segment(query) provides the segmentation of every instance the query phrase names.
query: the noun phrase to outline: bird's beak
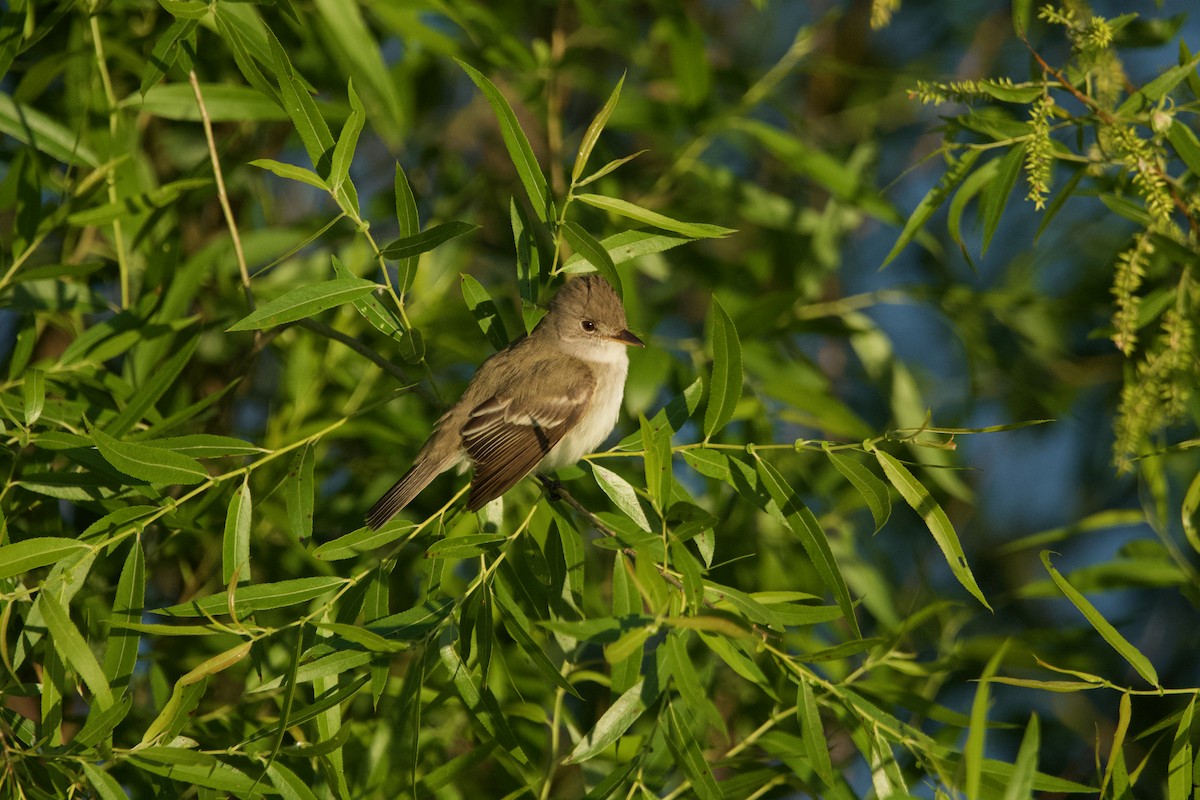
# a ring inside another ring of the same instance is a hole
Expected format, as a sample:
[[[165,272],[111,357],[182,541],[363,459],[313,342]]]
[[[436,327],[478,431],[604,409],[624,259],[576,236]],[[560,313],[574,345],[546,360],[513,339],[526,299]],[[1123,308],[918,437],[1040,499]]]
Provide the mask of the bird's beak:
[[[636,336],[628,330],[623,331],[609,338],[613,341],[629,346],[645,347],[645,344]]]

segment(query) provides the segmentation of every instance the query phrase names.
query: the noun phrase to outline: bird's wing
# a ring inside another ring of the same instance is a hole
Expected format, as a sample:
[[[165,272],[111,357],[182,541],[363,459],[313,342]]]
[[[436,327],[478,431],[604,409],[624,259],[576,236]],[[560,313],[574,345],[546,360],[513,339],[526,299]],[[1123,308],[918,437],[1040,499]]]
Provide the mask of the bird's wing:
[[[539,462],[579,421],[587,410],[595,389],[595,379],[589,369],[561,369],[552,364],[545,364],[523,384],[494,395],[472,409],[462,430],[462,444],[476,465],[467,506],[472,512],[505,492],[536,467]],[[530,391],[530,386],[544,387],[541,393]]]

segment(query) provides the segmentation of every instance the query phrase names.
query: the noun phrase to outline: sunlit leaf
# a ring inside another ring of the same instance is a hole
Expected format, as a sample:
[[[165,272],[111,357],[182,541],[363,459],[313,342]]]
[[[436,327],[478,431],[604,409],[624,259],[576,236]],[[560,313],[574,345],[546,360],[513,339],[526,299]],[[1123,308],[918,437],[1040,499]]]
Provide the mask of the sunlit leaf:
[[[365,296],[376,289],[375,283],[357,278],[338,278],[332,280],[299,286],[279,297],[260,306],[253,312],[229,327],[228,331],[260,330],[296,321]]]

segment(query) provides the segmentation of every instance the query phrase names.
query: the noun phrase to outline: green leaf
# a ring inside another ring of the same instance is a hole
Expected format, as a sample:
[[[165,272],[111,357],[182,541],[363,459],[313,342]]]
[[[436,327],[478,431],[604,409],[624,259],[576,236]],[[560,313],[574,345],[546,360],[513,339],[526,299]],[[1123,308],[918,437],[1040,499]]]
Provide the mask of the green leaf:
[[[139,386],[124,408],[104,428],[105,432],[113,437],[121,437],[135,426],[158,401],[174,383],[190,360],[199,342],[199,337],[197,336],[175,350],[173,354],[151,372],[143,385]]]
[[[1033,0],[1013,0],[1012,7],[1012,19],[1014,31],[1019,39],[1026,37],[1031,17]]]
[[[912,474],[909,470],[890,454],[877,449],[875,454],[887,478],[905,500],[922,518],[942,552],[952,572],[961,585],[987,608],[992,610],[974,578],[957,535],[945,512],[928,491]]]
[[[41,416],[45,402],[45,374],[43,370],[34,368],[26,371],[23,387],[24,413],[24,421],[27,428],[33,426]]]
[[[987,714],[990,703],[990,694],[989,681],[995,674],[1009,646],[1007,639],[1004,644],[995,651],[982,672],[973,700],[966,744],[964,750],[964,757],[966,768],[966,797],[979,797],[982,779],[982,771],[987,725]]]
[[[115,700],[103,670],[82,635],[70,619],[67,611],[54,592],[43,591],[39,596],[43,617],[57,653],[68,663],[92,692],[96,703],[102,710],[111,707]]]
[[[279,85],[280,99],[300,138],[312,164],[319,170],[335,144],[329,128],[307,88],[298,79],[284,49],[270,28],[263,26],[274,68],[273,73]]]
[[[9,94],[0,91],[0,131],[52,158],[69,166],[84,166],[98,169],[100,160],[88,145],[80,140],[78,132],[68,128],[49,116],[26,104],[15,102]]]
[[[283,295],[259,307],[253,312],[229,327],[227,331],[261,330],[297,321],[369,294],[377,288],[377,283],[357,278],[340,278],[301,286],[288,291]]]
[[[196,458],[211,458],[231,456],[246,456],[264,453],[264,449],[237,438],[212,434],[190,434],[182,436],[158,438],[138,441],[146,446],[169,450]]]
[[[666,742],[676,764],[688,778],[695,796],[707,800],[720,800],[724,796],[712,773],[711,769],[681,714],[673,704],[668,704],[666,709],[667,723]]]
[[[313,551],[313,556],[319,560],[332,561],[352,558],[392,542],[410,533],[416,525],[403,519],[396,518],[379,530],[363,527],[321,545]]]
[[[694,223],[679,221],[620,199],[600,195],[584,193],[573,196],[578,200],[597,208],[658,228],[676,233],[693,239],[720,238],[736,232],[735,230],[705,223]]]
[[[454,59],[485,95],[498,121],[501,135],[537,217],[543,222],[547,222],[554,217],[549,187],[528,141],[511,107],[505,97],[487,77],[460,59]]]
[[[954,189],[967,176],[982,152],[978,150],[969,150],[957,160],[951,163],[940,181],[928,191],[908,218],[899,236],[884,260],[882,266],[888,265],[921,230]]]
[[[434,226],[424,231],[395,240],[381,249],[381,255],[389,259],[398,259],[402,261],[415,257],[422,253],[432,250],[448,241],[476,230],[480,226],[460,221],[452,221]]]
[[[447,669],[464,704],[490,736],[501,744],[509,754],[522,764],[527,764],[528,760],[491,691],[476,684],[472,671],[460,658],[452,640],[453,630],[445,630],[439,642],[439,653],[443,666]]]
[[[0,581],[38,568],[52,564],[88,549],[89,545],[76,540],[57,537],[38,537],[0,546]]]
[[[726,731],[725,722],[716,706],[709,697],[706,689],[702,683],[695,664],[687,653],[687,641],[689,634],[685,631],[676,629],[669,632],[663,644],[666,649],[666,662],[671,678],[672,683],[682,699],[711,725],[722,733]]]
[[[699,406],[703,393],[703,379],[697,378],[681,394],[674,397],[650,419],[650,426],[656,431],[665,426],[673,433],[678,433],[689,420]],[[640,429],[624,439],[615,447],[619,450],[632,450],[643,449],[642,434]],[[684,451],[685,457],[691,451]]]
[[[799,681],[797,704],[797,714],[799,718],[804,745],[809,762],[820,779],[828,786],[834,786],[834,776],[829,751],[829,745],[825,735],[814,693],[808,680],[802,676]]]
[[[674,483],[672,469],[671,429],[665,425],[654,428],[645,417],[640,416],[640,428],[644,450],[644,463],[647,491],[656,510],[661,517],[669,506]]]
[[[1196,696],[1193,695],[1181,717],[1173,738],[1170,753],[1167,778],[1169,800],[1187,800],[1194,797],[1193,770],[1192,722],[1196,704]]]
[[[493,583],[494,595],[498,607],[504,611],[505,627],[530,659],[530,663],[545,680],[557,686],[581,701],[582,697],[578,692],[533,638],[530,632],[534,626],[513,597],[506,580],[502,577]]]
[[[1137,671],[1140,676],[1153,686],[1159,686],[1157,673],[1152,663],[1105,619],[1096,608],[1053,567],[1050,561],[1050,550],[1042,550],[1041,559],[1052,580],[1060,590],[1083,615],[1104,640],[1111,646]]]
[[[864,499],[874,519],[876,532],[880,530],[890,516],[891,510],[890,494],[886,485],[868,469],[854,458],[833,452],[826,445],[825,453],[837,471],[851,483]]]
[[[713,363],[709,386],[709,397],[704,420],[705,441],[707,441],[731,419],[742,392],[743,374],[741,344],[734,324],[714,294],[712,299],[710,347]]]
[[[267,158],[261,158],[250,161],[250,165],[269,171],[279,177],[303,183],[323,191],[330,191],[329,185],[318,175],[312,171],[298,166],[277,161]]]
[[[605,238],[599,241],[614,265],[624,263],[645,256],[665,251],[689,242],[694,239],[644,230],[628,230]],[[587,264],[596,265],[579,252],[575,252],[564,263],[563,272],[577,272],[584,271]]]
[[[651,532],[650,524],[638,500],[636,492],[628,482],[615,473],[593,462],[590,464],[595,480],[600,487],[626,516],[644,531]]]
[[[1011,778],[1007,781],[1003,800],[1025,800],[1033,796],[1033,785],[1036,771],[1040,741],[1040,732],[1038,715],[1033,713],[1027,726],[1016,757]]]
[[[300,540],[306,540],[312,536],[315,501],[315,484],[314,480],[315,458],[315,444],[309,441],[291,461],[284,485],[285,503],[290,527],[294,535]]]
[[[348,81],[347,90],[351,111],[350,116],[344,124],[334,148],[331,163],[329,185],[332,190],[337,191],[347,179],[359,137],[366,119],[365,109],[355,90],[352,79]]]
[[[563,222],[560,229],[570,245],[586,261],[591,264],[604,279],[611,284],[619,296],[623,297],[623,289],[620,276],[617,272],[615,265],[604,246],[581,226],[571,221]]]
[[[345,579],[334,576],[316,576],[243,586],[239,586],[233,593],[233,609],[238,616],[255,611],[282,608],[305,603],[345,584]],[[159,609],[154,613],[177,617],[221,615],[229,612],[229,598],[225,591],[202,598]]]
[[[643,697],[645,685],[645,680],[639,681],[623,693],[605,712],[590,731],[582,738],[563,762],[567,764],[581,763],[602,754],[608,747],[616,742],[633,724],[647,708],[647,698]],[[652,701],[656,698],[648,698]]]
[[[225,123],[275,122],[287,119],[287,114],[274,102],[273,98],[249,86],[215,83],[201,83],[201,92],[211,123]],[[119,108],[126,108],[135,113],[176,121],[199,122],[202,118],[193,87],[187,83],[165,83],[150,88],[143,94],[130,94],[118,103]]]
[[[986,253],[1021,170],[1028,142],[1022,142],[1012,148],[999,160],[999,176],[985,188],[981,197],[981,203],[984,222],[982,252]]]
[[[134,629],[122,627],[122,623],[135,623],[141,620],[144,605],[145,583],[145,559],[140,539],[134,537],[130,551],[124,563],[113,600],[112,613],[108,620],[109,630],[103,665],[103,671],[110,685],[121,691],[128,687],[137,660],[140,637]]]
[[[783,476],[772,464],[760,458],[757,462],[757,472],[783,521],[800,541],[822,581],[833,593],[837,603],[856,638],[862,638],[847,586],[834,557],[825,533],[816,517],[792,490]]]
[[[617,104],[625,76],[624,72],[606,102],[589,125],[582,138],[572,172],[571,182],[577,185],[590,156],[600,135]]]
[[[91,439],[105,460],[119,471],[136,479],[159,485],[190,485],[209,480],[209,474],[199,462],[185,455],[140,443],[119,441],[98,429],[93,429],[90,433]]]
[[[403,241],[417,235],[421,232],[419,216],[413,192],[406,176],[398,161],[395,166],[394,185],[394,194],[397,211],[399,241]],[[419,260],[417,254],[398,258],[398,290],[401,295],[411,290]]]
[[[257,781],[245,772],[206,753],[175,747],[146,747],[135,750],[128,759],[139,768],[164,777],[185,786],[204,787],[239,797],[249,797],[260,793],[255,790]]]
[[[485,533],[454,536],[437,541],[426,550],[426,556],[430,558],[440,558],[452,560],[460,560],[474,557],[494,551],[509,538],[506,534],[489,534]]]
[[[460,288],[467,307],[491,345],[498,351],[507,347],[510,341],[498,308],[484,287],[472,276],[460,273]]]
[[[1166,131],[1166,136],[1177,153],[1188,169],[1193,175],[1200,176],[1200,141],[1189,125],[1178,119],[1173,119],[1171,124]]]
[[[1125,116],[1143,111],[1159,102],[1180,83],[1194,73],[1200,61],[1199,55],[1189,61],[1167,70],[1162,73],[1128,97],[1117,109],[1115,113],[1119,116]]]
[[[1200,472],[1192,480],[1183,500],[1181,509],[1182,525],[1186,538],[1196,552],[1200,554]]]
[[[128,795],[118,782],[107,772],[102,770],[97,766],[83,760],[80,764],[90,784],[95,791],[98,800],[127,800]]]
[[[189,178],[166,184],[152,191],[122,197],[114,202],[107,203],[70,214],[67,219],[68,224],[79,227],[105,225],[120,219],[127,219],[139,214],[145,214],[168,206],[176,202],[180,196],[189,190],[208,186],[213,182],[207,178]]]
[[[228,584],[236,577],[240,581],[249,582],[252,578],[250,566],[250,536],[252,509],[251,494],[249,484],[249,474],[246,474],[240,487],[236,488],[230,500],[226,516],[223,538],[222,557],[222,581]]]

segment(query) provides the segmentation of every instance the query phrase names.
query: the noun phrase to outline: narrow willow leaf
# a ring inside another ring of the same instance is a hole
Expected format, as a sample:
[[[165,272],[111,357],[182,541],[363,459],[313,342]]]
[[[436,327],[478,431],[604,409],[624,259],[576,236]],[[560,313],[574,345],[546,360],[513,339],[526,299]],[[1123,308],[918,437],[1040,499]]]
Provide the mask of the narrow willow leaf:
[[[721,789],[713,775],[710,767],[680,711],[672,704],[668,704],[666,712],[667,720],[667,729],[666,742],[676,764],[688,778],[695,796],[705,800],[721,800],[724,796]]]
[[[291,119],[312,164],[320,171],[324,171],[323,163],[328,157],[335,143],[329,128],[307,88],[298,79],[284,49],[272,31],[264,26],[274,68],[273,72],[278,83],[283,106]]]
[[[617,104],[625,77],[624,72],[606,102],[589,125],[582,138],[573,168],[571,179],[573,184],[577,184],[600,135]]]
[[[243,660],[249,653],[253,645],[253,641],[244,641],[221,653],[210,657],[181,677],[178,682],[180,686],[188,686],[199,683],[208,677],[223,671]]]
[[[828,744],[813,690],[808,680],[801,675],[798,689],[797,708],[805,750],[810,763],[820,779],[828,786],[834,786],[834,779]]]
[[[442,539],[430,546],[426,552],[427,557],[459,560],[475,557],[495,550],[509,538],[506,534],[488,534],[470,534]]]
[[[329,186],[320,176],[310,170],[294,165],[277,161],[267,158],[261,158],[250,161],[250,165],[269,171],[279,177],[303,183],[323,191],[330,191]]]
[[[103,671],[110,685],[119,692],[127,689],[137,660],[140,637],[137,631],[121,624],[139,622],[143,613],[145,589],[145,560],[140,538],[135,537],[122,569],[113,601],[103,665]]]
[[[831,590],[837,603],[857,639],[862,637],[845,580],[834,558],[826,535],[815,515],[796,495],[781,473],[767,461],[758,458],[757,472],[784,523],[799,539],[823,583]]]
[[[90,784],[95,791],[98,800],[127,800],[128,795],[118,782],[106,771],[86,761],[79,762]]]
[[[554,217],[549,187],[526,136],[522,130],[512,109],[505,97],[487,77],[461,60],[455,60],[484,94],[498,121],[501,135],[536,215],[544,224]]]
[[[123,197],[116,201],[80,211],[70,214],[67,219],[68,224],[79,227],[106,225],[120,219],[127,219],[139,214],[143,214],[167,207],[177,201],[179,197],[189,190],[209,186],[212,180],[205,178],[190,178],[168,183],[149,192]]]
[[[1124,747],[1132,716],[1132,707],[1131,696],[1129,692],[1123,692],[1119,702],[1117,724],[1114,731],[1099,795],[1105,797],[1107,788],[1114,775],[1127,772]]]
[[[206,753],[174,747],[144,747],[136,750],[128,759],[140,769],[156,774],[185,786],[192,785],[229,793],[237,797],[249,797],[255,795],[256,780],[246,773]]]
[[[996,179],[987,186],[981,197],[981,207],[984,223],[982,245],[982,252],[986,253],[1000,220],[1008,200],[1013,193],[1013,189],[1022,167],[1028,142],[1021,142],[1000,159],[999,173]]]
[[[966,797],[980,797],[983,771],[984,748],[987,730],[987,715],[990,703],[990,694],[989,681],[995,674],[1011,642],[1007,641],[995,651],[981,674],[972,705],[966,744],[964,750],[964,756],[966,771]]]
[[[169,450],[196,458],[213,458],[229,456],[243,456],[259,454],[265,452],[262,448],[237,438],[212,434],[190,434],[182,436],[170,437],[138,441],[146,446]]]
[[[605,247],[581,226],[568,220],[562,224],[561,231],[573,249],[586,261],[591,264],[606,281],[611,284],[619,296],[623,297],[623,288],[620,276],[611,257]]]
[[[1123,116],[1143,111],[1149,107],[1156,104],[1190,75],[1194,74],[1198,64],[1200,64],[1200,55],[1187,62],[1168,69],[1132,94],[1116,109],[1116,115]]]
[[[54,593],[44,591],[38,597],[44,620],[57,652],[91,690],[96,703],[102,710],[111,707],[114,702],[113,694],[103,670],[82,635],[70,619],[66,608]]]
[[[825,453],[838,472],[850,482],[864,499],[874,519],[876,531],[880,530],[890,516],[891,510],[890,494],[885,484],[854,458],[833,452],[826,447]]]
[[[712,298],[711,323],[711,332],[709,344],[713,361],[711,377],[709,384],[709,398],[705,413],[704,425],[705,441],[709,439],[731,419],[742,392],[743,370],[740,340],[733,322],[714,294]]]
[[[250,564],[250,536],[252,509],[251,493],[248,481],[250,474],[246,474],[240,487],[236,488],[230,500],[226,516],[223,538],[222,557],[222,581],[227,584],[234,580],[235,575],[239,581],[249,582],[252,578]]]
[[[529,658],[532,665],[545,680],[557,686],[582,701],[582,698],[574,687],[563,675],[561,671],[533,638],[530,632],[534,626],[513,597],[505,579],[502,577],[494,582],[494,595],[498,607],[505,612],[505,627]]]
[[[507,347],[510,341],[498,308],[484,287],[472,276],[465,274],[460,274],[460,288],[467,307],[491,345],[498,351]]]
[[[987,608],[992,609],[977,584],[968,564],[959,539],[945,512],[928,491],[907,468],[891,455],[881,450],[874,450],[875,454],[888,480],[911,507],[922,517],[942,552],[952,572],[961,585]]]
[[[93,442],[106,461],[119,471],[134,478],[154,484],[167,485],[175,484],[190,485],[208,480],[210,476],[203,466],[196,460],[184,455],[139,443],[119,441],[98,429],[93,429],[90,434]]]
[[[650,419],[650,425],[655,431],[664,426],[670,427],[672,434],[678,433],[696,411],[703,396],[703,378],[698,378],[681,393],[673,398]],[[634,450],[643,449],[642,436],[640,429],[618,443],[616,450]]]
[[[1200,176],[1200,141],[1188,125],[1178,120],[1173,120],[1171,125],[1167,128],[1166,136],[1181,159],[1193,175]]]
[[[711,633],[705,630],[699,630],[698,634],[703,642],[728,666],[736,673],[746,680],[754,684],[768,696],[777,699],[773,685],[762,670],[743,650],[726,636]]]
[[[448,241],[476,230],[480,226],[456,220],[431,227],[421,232],[398,239],[381,248],[381,253],[385,258],[403,260],[413,258],[425,252],[432,250]]]
[[[254,611],[287,607],[304,603],[321,596],[345,583],[345,579],[334,576],[315,576],[237,587],[233,594],[234,612],[240,615]],[[229,611],[228,595],[223,591],[206,597],[158,609],[155,613],[178,617],[224,615]]]
[[[1152,663],[1102,616],[1099,611],[1052,566],[1050,559],[1050,551],[1044,550],[1041,554],[1041,559],[1051,578],[1059,589],[1083,615],[1104,640],[1110,644],[1138,673],[1141,677],[1153,686],[1159,686],[1157,673]]]
[[[304,780],[277,760],[270,762],[266,768],[266,772],[275,788],[283,800],[318,800],[317,796]]]
[[[52,158],[66,165],[99,168],[101,162],[89,145],[80,140],[79,132],[65,126],[53,118],[24,103],[15,102],[8,92],[0,92],[0,131]]]
[[[378,531],[365,526],[321,545],[313,551],[313,556],[319,560],[334,561],[352,558],[381,546],[388,544],[406,535],[414,528],[415,524],[402,519],[394,519]]]
[[[887,266],[921,230],[958,184],[962,182],[970,172],[982,151],[976,150],[969,150],[951,164],[939,182],[927,192],[907,220],[899,236],[884,260],[882,266]]]
[[[528,758],[525,754],[492,693],[486,687],[482,688],[476,684],[471,670],[460,658],[451,639],[452,631],[446,631],[439,641],[439,654],[443,665],[448,671],[463,702],[479,723],[513,757],[522,764],[528,763]]]
[[[720,238],[736,232],[735,230],[711,224],[679,221],[620,199],[594,194],[575,194],[575,199],[597,208],[658,228],[676,233],[693,239]]]
[[[1025,800],[1033,796],[1033,788],[1040,744],[1040,731],[1038,715],[1033,713],[1024,733],[1014,764],[1012,774],[1006,785],[1003,800]]]
[[[681,630],[671,630],[663,643],[666,649],[668,667],[673,685],[681,698],[711,726],[724,734],[726,730],[725,722],[716,706],[709,697],[694,663],[688,655],[687,648],[688,632]]]
[[[386,336],[399,339],[404,335],[404,327],[396,315],[381,302],[372,292],[352,301],[355,308],[370,324]],[[356,278],[335,254],[331,259],[335,274],[339,278]]]
[[[641,415],[640,426],[644,448],[644,463],[647,491],[656,510],[661,517],[669,506],[674,482],[672,472],[671,429],[665,425],[655,428]]]
[[[1168,800],[1186,800],[1196,797],[1193,793],[1193,750],[1191,729],[1196,702],[1194,694],[1191,700],[1184,710],[1172,741],[1168,766]]]
[[[253,312],[229,327],[227,331],[261,330],[300,320],[371,293],[378,284],[358,278],[339,278],[333,280],[300,286],[288,291],[282,296],[260,306]]]
[[[648,150],[640,150],[623,157],[618,158],[611,160],[591,174],[576,181],[574,185],[577,189],[592,183],[609,174],[629,162],[649,152]]]
[[[638,527],[647,532],[651,531],[650,524],[638,500],[636,492],[628,482],[615,473],[595,463],[591,463],[591,468],[596,481],[600,487],[626,516],[635,523]]]
[[[513,198],[510,201],[509,214],[517,260],[517,271],[519,291],[524,305],[535,310],[539,292],[540,260],[540,253],[534,227],[528,217],[524,207]],[[526,328],[527,332],[532,332],[533,326],[527,323]]]
[[[627,557],[619,551],[614,555],[612,578],[612,612],[614,617],[620,620],[625,620],[640,615],[643,609],[642,599],[631,573],[631,566]],[[641,653],[639,652],[618,663],[611,663],[611,692],[618,697],[636,683],[640,676]]]
[[[614,264],[620,264],[634,259],[668,250],[691,241],[691,238],[642,230],[630,230],[606,237],[599,242]],[[586,270],[586,264],[593,263],[577,251],[564,262],[563,272],[579,272]]]
[[[578,743],[563,762],[568,764],[581,763],[599,755],[620,738],[647,708],[647,700],[643,696],[645,681],[638,681],[635,685],[626,690],[603,714],[592,729]]]
[[[1193,479],[1185,495],[1181,508],[1182,526],[1187,540],[1196,552],[1200,554],[1200,472]]]
[[[1014,0],[1012,4],[1012,19],[1014,31],[1018,38],[1024,39],[1026,37],[1031,17],[1031,11],[1034,0]]]
[[[332,190],[337,191],[347,179],[359,136],[365,123],[366,115],[362,102],[354,88],[352,78],[346,86],[351,113],[342,128],[332,154],[329,184]]]
[[[407,178],[398,161],[395,166],[394,193],[397,211],[398,230],[401,241],[417,235],[421,232],[419,218],[415,198]],[[411,288],[414,280],[419,260],[417,254],[398,258],[398,289],[401,294],[407,293]]]
[[[45,374],[43,370],[34,368],[26,372],[23,387],[24,411],[24,421],[27,428],[34,425],[41,416],[45,401]]]
[[[271,122],[287,120],[287,116],[283,109],[273,102],[273,98],[253,87],[212,83],[201,83],[200,88],[206,110],[211,122]],[[118,107],[130,109],[136,113],[177,121],[199,122],[202,118],[193,88],[187,83],[164,83],[149,89],[143,96],[129,95],[118,103]]]
[[[291,462],[284,484],[285,503],[290,527],[297,538],[303,541],[311,537],[313,528],[315,493],[314,471],[315,465],[315,445],[311,442],[304,446]]]
[[[105,432],[113,437],[119,438],[133,428],[159,400],[174,383],[190,360],[200,340],[200,336],[195,336],[187,342],[153,370],[143,385],[139,386],[124,408],[104,428]]]

